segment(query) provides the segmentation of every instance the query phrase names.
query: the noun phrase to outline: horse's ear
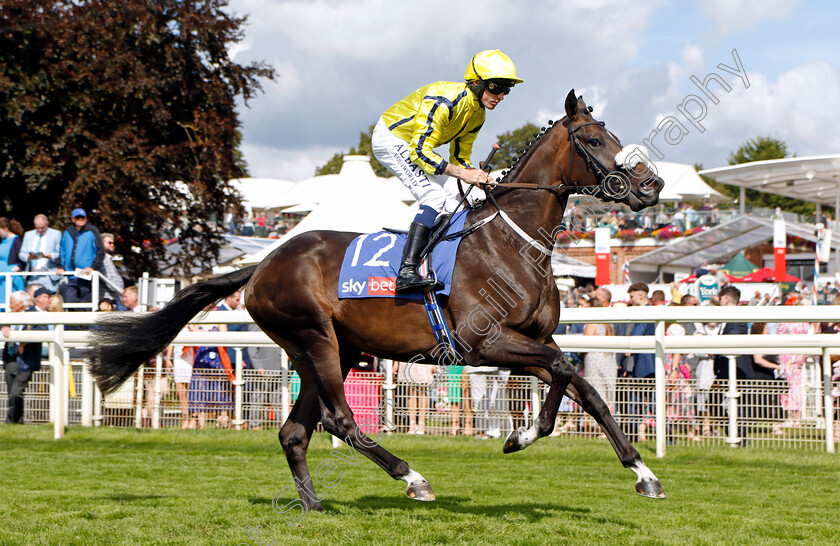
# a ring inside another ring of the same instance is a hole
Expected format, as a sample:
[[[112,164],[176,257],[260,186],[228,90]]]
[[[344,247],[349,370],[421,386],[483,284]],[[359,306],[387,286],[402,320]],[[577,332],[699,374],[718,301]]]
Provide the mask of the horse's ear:
[[[565,110],[567,115],[570,119],[574,118],[578,111],[578,101],[574,88],[568,94],[565,100]]]

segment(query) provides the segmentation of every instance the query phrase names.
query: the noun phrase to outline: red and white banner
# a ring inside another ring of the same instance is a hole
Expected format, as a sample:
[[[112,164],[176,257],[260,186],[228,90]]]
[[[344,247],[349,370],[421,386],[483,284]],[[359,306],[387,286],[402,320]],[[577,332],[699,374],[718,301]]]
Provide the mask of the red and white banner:
[[[786,277],[786,229],[784,220],[774,220],[773,244],[774,246],[774,277],[777,282],[782,282]]]
[[[595,282],[596,286],[611,284],[610,267],[610,257],[611,239],[610,228],[595,228],[595,243],[596,265],[596,277]]]

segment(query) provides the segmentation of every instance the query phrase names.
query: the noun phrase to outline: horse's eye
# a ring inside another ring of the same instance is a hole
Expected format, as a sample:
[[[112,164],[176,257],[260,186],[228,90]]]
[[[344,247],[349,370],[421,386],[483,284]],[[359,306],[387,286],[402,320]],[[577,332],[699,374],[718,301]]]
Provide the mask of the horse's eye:
[[[601,145],[601,143],[599,139],[595,138],[589,140],[589,145],[595,147],[597,147]]]

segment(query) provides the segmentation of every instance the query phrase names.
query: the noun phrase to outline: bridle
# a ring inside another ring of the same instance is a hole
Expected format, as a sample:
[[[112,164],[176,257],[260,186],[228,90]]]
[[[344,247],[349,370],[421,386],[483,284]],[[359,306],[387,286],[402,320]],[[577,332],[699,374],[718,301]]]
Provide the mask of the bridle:
[[[569,162],[569,172],[566,180],[570,183],[564,184],[550,185],[526,182],[498,182],[494,187],[499,188],[539,189],[551,191],[558,196],[577,194],[585,194],[597,197],[605,197],[614,196],[624,190],[625,180],[613,175],[613,170],[607,168],[581,141],[576,133],[585,126],[597,125],[603,127],[605,131],[617,145],[622,146],[613,133],[606,129],[604,121],[591,121],[582,123],[573,128],[570,121],[568,132],[570,145]],[[576,150],[585,161],[587,168],[594,172],[598,183],[594,185],[580,185],[573,177],[574,154]],[[609,186],[617,182],[623,187],[616,189]],[[563,121],[555,122],[550,121],[549,125],[555,126]]]

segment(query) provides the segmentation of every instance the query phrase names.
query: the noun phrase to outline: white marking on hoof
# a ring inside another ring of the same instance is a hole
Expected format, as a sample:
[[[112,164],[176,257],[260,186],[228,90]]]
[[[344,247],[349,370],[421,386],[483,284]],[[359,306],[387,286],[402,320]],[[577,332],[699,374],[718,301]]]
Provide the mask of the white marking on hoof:
[[[652,472],[642,461],[639,461],[629,468],[637,475],[637,482],[646,479],[658,480]]]
[[[400,478],[405,481],[409,486],[416,483],[423,482],[428,483],[423,476],[414,470],[410,469],[408,473]]]
[[[536,442],[539,437],[536,426],[536,422],[527,429],[519,428],[519,437],[522,445],[525,447],[529,446]]]

